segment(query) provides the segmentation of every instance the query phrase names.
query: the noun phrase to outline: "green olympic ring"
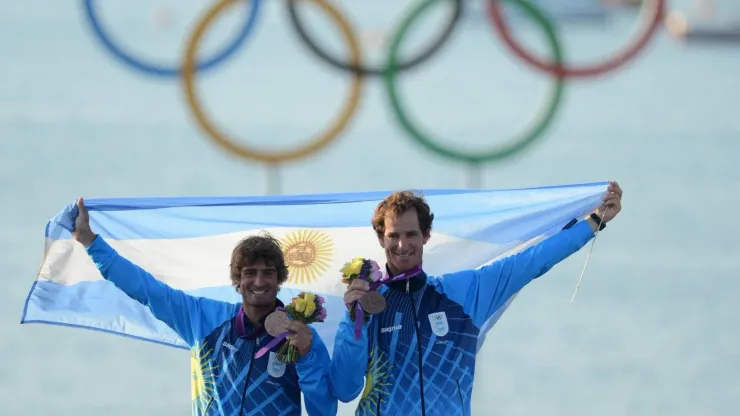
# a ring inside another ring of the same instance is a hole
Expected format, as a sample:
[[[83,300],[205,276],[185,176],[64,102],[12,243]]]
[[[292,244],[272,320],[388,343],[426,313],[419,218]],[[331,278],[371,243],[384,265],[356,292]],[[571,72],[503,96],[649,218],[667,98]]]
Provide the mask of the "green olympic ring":
[[[443,157],[472,164],[479,164],[485,162],[503,159],[518,153],[538,139],[552,122],[561,102],[565,77],[561,74],[554,78],[554,83],[550,91],[547,103],[540,115],[525,132],[516,137],[509,144],[486,151],[466,152],[453,149],[441,144],[429,134],[425,133],[410,120],[400,100],[396,84],[396,79],[398,72],[398,55],[401,42],[416,19],[422,16],[437,0],[424,0],[405,17],[392,39],[387,58],[388,63],[384,75],[384,82],[393,112],[402,129],[419,144]],[[553,25],[539,9],[527,0],[504,0],[519,7],[531,17],[544,31],[549,45],[552,50],[555,67],[562,67],[563,63],[562,49]]]

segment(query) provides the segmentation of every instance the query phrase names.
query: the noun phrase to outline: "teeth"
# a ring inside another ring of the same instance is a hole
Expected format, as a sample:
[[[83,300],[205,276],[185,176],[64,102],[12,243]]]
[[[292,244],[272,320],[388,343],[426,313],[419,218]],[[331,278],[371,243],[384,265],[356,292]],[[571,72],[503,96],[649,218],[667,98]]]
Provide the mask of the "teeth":
[[[254,291],[254,290],[251,292],[257,295],[261,295],[266,293],[266,291],[262,290],[264,291]]]

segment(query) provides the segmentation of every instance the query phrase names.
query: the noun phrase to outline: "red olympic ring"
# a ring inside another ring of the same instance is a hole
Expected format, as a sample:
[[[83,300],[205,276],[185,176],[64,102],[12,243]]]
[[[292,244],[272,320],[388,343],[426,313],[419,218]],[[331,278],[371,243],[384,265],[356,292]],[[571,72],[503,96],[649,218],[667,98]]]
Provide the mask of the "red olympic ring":
[[[504,43],[515,55],[526,63],[542,71],[548,72],[552,75],[570,78],[584,78],[598,76],[614,70],[625,64],[642,51],[647,44],[653,37],[661,23],[665,12],[666,0],[649,0],[643,3],[643,11],[648,10],[652,12],[642,33],[638,35],[621,53],[617,53],[601,62],[581,67],[558,66],[552,63],[545,62],[524,49],[513,36],[504,18],[499,0],[487,0],[487,13],[493,27]]]

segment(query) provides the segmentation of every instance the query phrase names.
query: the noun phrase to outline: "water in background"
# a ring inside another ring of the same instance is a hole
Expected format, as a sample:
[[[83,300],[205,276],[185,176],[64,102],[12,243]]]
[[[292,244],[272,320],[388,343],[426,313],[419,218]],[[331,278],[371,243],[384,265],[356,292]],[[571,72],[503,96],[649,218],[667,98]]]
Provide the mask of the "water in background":
[[[577,303],[568,303],[587,253],[583,250],[525,289],[493,330],[479,356],[474,415],[736,415],[740,406],[740,336],[731,326],[739,319],[740,272],[737,209],[740,204],[740,104],[739,49],[731,47],[685,47],[661,32],[637,61],[605,77],[571,83],[552,129],[523,155],[484,169],[483,187],[515,187],[617,179],[624,189],[624,211],[599,238]],[[264,166],[231,158],[211,144],[191,122],[178,81],[142,77],[113,60],[90,35],[78,1],[0,1],[0,154],[2,238],[0,244],[2,356],[0,386],[4,415],[187,415],[190,411],[190,374],[188,352],[89,331],[43,325],[18,325],[22,306],[41,259],[45,222],[75,197],[262,194],[266,191]],[[223,129],[256,145],[284,148],[303,141],[339,111],[350,77],[325,67],[294,39],[280,1],[266,3],[254,37],[225,65],[199,77],[198,88],[210,115]],[[471,16],[461,25],[448,46],[427,64],[401,78],[401,89],[415,117],[447,143],[474,150],[505,141],[532,119],[551,81],[510,56],[481,17]],[[358,114],[344,135],[322,154],[282,169],[282,193],[466,186],[466,167],[440,159],[404,137],[394,123],[380,81],[368,81]],[[101,1],[101,16],[117,39],[146,57],[176,63],[188,28],[205,6],[202,1]],[[568,55],[577,63],[599,58],[626,41],[636,16],[628,15],[602,23],[562,27]],[[402,3],[385,0],[344,6],[367,34],[393,24]],[[419,47],[449,11],[439,6],[414,32],[404,51]],[[218,21],[203,49],[214,50],[245,17],[237,12]],[[306,14],[312,28],[339,54],[344,49],[326,18],[317,11]],[[545,54],[541,37],[533,26],[517,22],[516,31],[533,49]],[[382,48],[368,58],[380,63]],[[671,7],[689,7],[689,1],[676,1]],[[351,414],[351,406],[343,406],[340,414]],[[358,158],[366,165],[358,172]]]

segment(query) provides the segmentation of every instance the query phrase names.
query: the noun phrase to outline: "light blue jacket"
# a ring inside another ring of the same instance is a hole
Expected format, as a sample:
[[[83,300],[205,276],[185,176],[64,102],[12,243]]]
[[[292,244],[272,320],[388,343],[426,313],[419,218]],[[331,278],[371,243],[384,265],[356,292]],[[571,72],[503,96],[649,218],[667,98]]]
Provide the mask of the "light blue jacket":
[[[273,338],[261,328],[255,328],[248,319],[237,319],[242,309],[242,304],[232,304],[207,298],[195,297],[170,287],[119,254],[98,235],[87,251],[104,278],[111,282],[130,297],[149,308],[154,316],[174,330],[191,348],[191,366],[193,381],[192,414],[198,416],[301,415],[301,392],[310,416],[336,416],[338,400],[330,393],[327,370],[330,360],[325,344],[313,327],[313,342],[310,352],[294,365],[286,365],[276,360],[274,351],[255,359],[256,352]]]
[[[588,223],[582,221],[522,251],[476,270],[468,270],[433,277],[424,274],[407,281],[394,282],[380,289],[387,302],[386,309],[364,325],[361,339],[354,340],[353,323],[346,311],[336,337],[330,372],[331,390],[341,402],[349,402],[361,394],[356,416],[400,415],[405,416],[428,415],[470,415],[478,337],[487,320],[516,293],[529,283],[584,246],[594,235]]]

